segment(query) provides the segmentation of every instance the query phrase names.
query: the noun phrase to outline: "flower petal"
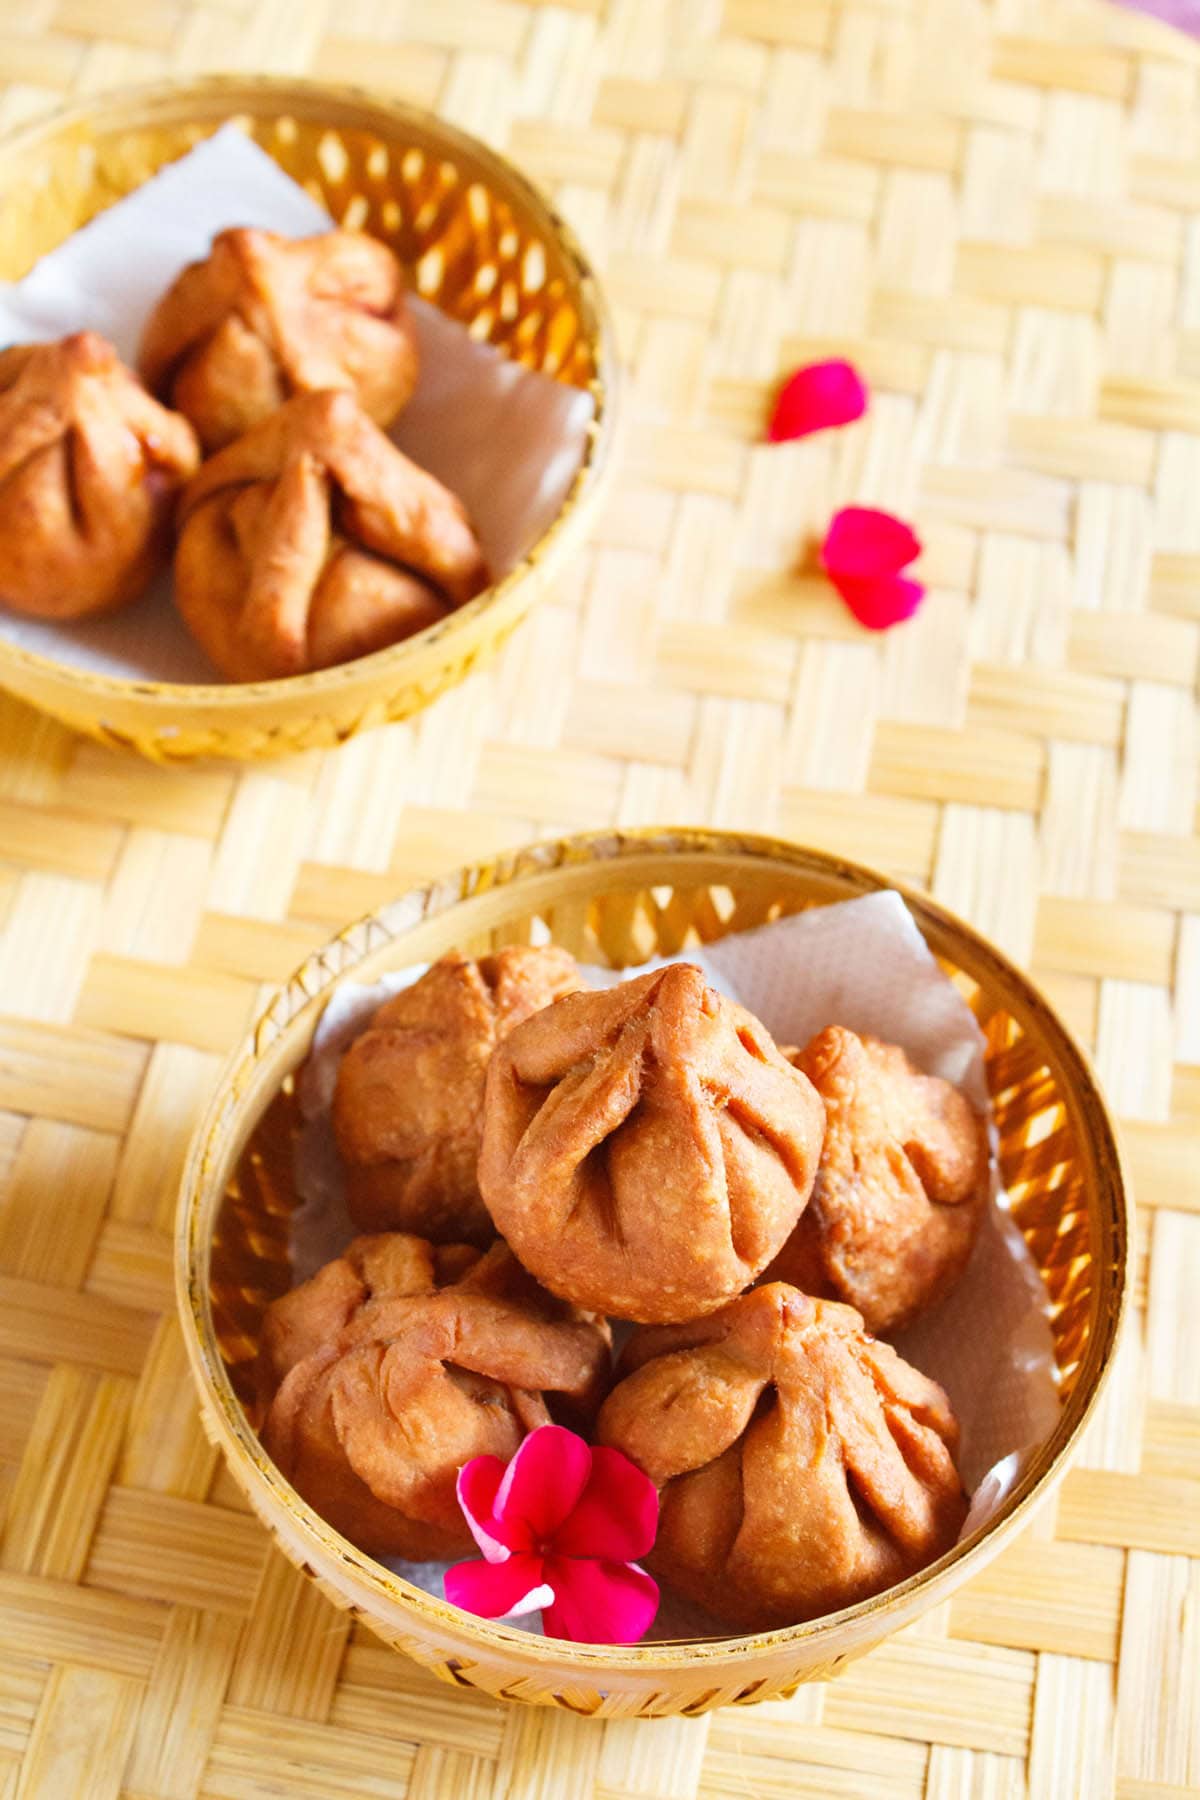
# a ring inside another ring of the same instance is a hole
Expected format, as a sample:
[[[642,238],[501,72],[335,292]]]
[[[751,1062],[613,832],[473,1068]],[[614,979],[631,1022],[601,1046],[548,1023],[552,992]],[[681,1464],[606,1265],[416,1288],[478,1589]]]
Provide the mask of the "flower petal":
[[[789,441],[822,429],[839,426],[855,421],[866,412],[869,393],[862,378],[852,364],[840,358],[802,366],[787,378],[778,392],[766,435],[769,442]]]
[[[494,1563],[505,1561],[515,1551],[531,1551],[534,1547],[531,1533],[518,1521],[509,1524],[495,1516],[496,1498],[506,1470],[504,1462],[493,1456],[487,1455],[471,1459],[459,1471],[456,1487],[458,1501],[472,1535],[487,1561]]]
[[[653,1622],[659,1606],[658,1584],[636,1564],[605,1560],[549,1557],[545,1559],[545,1578],[554,1590],[554,1601],[543,1608],[543,1624],[547,1635],[583,1642],[623,1644],[640,1641]]]
[[[647,1554],[654,1544],[658,1518],[658,1496],[654,1484],[628,1457],[613,1448],[593,1447],[591,1475],[577,1506],[553,1537],[554,1554],[607,1559],[623,1563]]]
[[[494,1510],[495,1519],[503,1525],[505,1539],[511,1539],[519,1523],[528,1529],[532,1545],[546,1545],[573,1511],[586,1486],[591,1468],[592,1452],[582,1437],[562,1427],[547,1423],[528,1434],[509,1463],[497,1493]]]
[[[487,1618],[522,1615],[548,1605],[555,1599],[554,1590],[543,1581],[543,1560],[535,1555],[517,1554],[502,1563],[470,1561],[448,1567],[444,1577],[444,1592],[447,1600],[465,1610]]]
[[[885,512],[871,508],[852,506],[840,510],[832,517],[821,551],[821,562],[840,588],[840,579],[870,580],[878,577],[895,575],[921,553],[921,542],[905,522]]]
[[[899,575],[892,575],[866,580],[831,577],[838,591],[857,620],[871,630],[883,630],[908,619],[916,612],[926,592],[923,584]]]

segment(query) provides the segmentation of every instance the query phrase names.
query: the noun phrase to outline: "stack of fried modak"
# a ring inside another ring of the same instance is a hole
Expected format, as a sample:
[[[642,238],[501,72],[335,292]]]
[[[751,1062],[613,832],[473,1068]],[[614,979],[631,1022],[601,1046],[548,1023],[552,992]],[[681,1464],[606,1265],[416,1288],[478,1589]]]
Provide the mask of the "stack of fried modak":
[[[916,1071],[902,1050],[832,1025],[801,1050],[780,1050],[757,1018],[708,987],[699,969],[680,963],[595,991],[562,949],[510,948],[477,961],[452,953],[378,1009],[341,1058],[331,1116],[357,1236],[341,1256],[268,1308],[257,1371],[262,1438],[281,1469],[316,1510],[369,1553],[451,1559],[472,1547],[454,1492],[458,1468],[477,1454],[511,1455],[530,1428],[553,1418],[627,1454],[659,1488],[659,1537],[648,1563],[663,1582],[737,1631],[780,1628],[852,1604],[912,1574],[954,1543],[967,1509],[955,1458],[958,1427],[945,1393],[881,1340],[943,1297],[964,1269],[986,1205],[986,1126],[951,1085]],[[635,1325],[612,1366],[612,1323]]]
[[[175,601],[183,622],[215,667],[232,681],[249,682],[302,674],[382,649],[439,621],[487,586],[488,571],[461,501],[399,451],[385,434],[413,394],[419,357],[399,262],[382,242],[346,229],[292,241],[262,230],[232,229],[217,236],[207,258],[186,268],[157,305],[144,331],[136,376],[106,340],[91,332],[0,352],[0,603],[31,616],[65,621],[113,611],[137,599],[174,550]]]

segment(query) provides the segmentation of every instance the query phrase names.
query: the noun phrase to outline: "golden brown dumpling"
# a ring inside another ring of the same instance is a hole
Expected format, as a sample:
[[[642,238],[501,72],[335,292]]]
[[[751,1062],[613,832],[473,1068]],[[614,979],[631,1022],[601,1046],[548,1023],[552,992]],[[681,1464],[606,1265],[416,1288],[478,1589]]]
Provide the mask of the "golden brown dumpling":
[[[486,586],[487,573],[475,535],[459,500],[394,447],[347,393],[328,392],[297,397],[205,463],[183,494],[175,569],[177,606],[188,628],[215,665],[233,681],[254,681],[295,675],[371,653],[434,624]]]
[[[661,1489],[658,1540],[647,1563],[662,1579],[740,1631],[778,1628],[848,1606],[906,1578],[953,1545],[966,1514],[966,1500],[954,1462],[958,1427],[944,1391],[863,1330],[855,1311],[776,1283],[756,1289],[700,1321],[638,1331],[625,1346],[619,1369],[625,1372],[601,1409],[596,1437],[630,1457]]]
[[[135,599],[167,559],[173,496],[197,467],[200,452],[188,421],[155,401],[120,360],[113,346],[94,332],[82,332],[56,341],[0,350],[0,602],[36,618],[71,619],[113,610]]]
[[[822,1105],[809,1080],[791,1068],[757,1020],[707,987],[698,968],[675,964],[603,991],[571,995],[521,1025],[498,1047],[489,1066],[479,1178],[482,1195],[498,1229],[524,1263],[555,1293],[615,1316],[640,1321],[678,1320],[711,1310],[752,1282],[784,1241],[806,1203],[815,1172],[823,1124]]]
[[[947,1293],[962,1273],[978,1233],[986,1200],[988,1155],[985,1123],[951,1083],[918,1073],[901,1048],[831,1026],[794,1055],[795,1065],[809,1077],[826,1103],[826,1133],[812,1199],[790,1239],[767,1272],[767,1278],[788,1281],[810,1293],[838,1298],[857,1308],[871,1332],[894,1333]]]
[[[218,234],[206,259],[187,266],[160,301],[146,326],[138,355],[146,383],[191,420],[209,454],[234,440],[295,394],[332,389],[350,390],[375,422],[387,426],[401,411],[416,384],[418,355],[399,262],[384,244],[364,234],[339,229],[296,241],[262,229],[236,228]]]
[[[585,985],[573,957],[563,949],[549,947],[510,947],[476,961],[454,952],[440,959],[418,981],[383,1004],[341,1059],[333,1104],[333,1126],[347,1174],[346,1198],[351,1215],[360,1230],[414,1230],[434,1239],[468,1239],[486,1244],[495,1234],[491,1219],[479,1196],[477,1174],[487,1065],[495,1045],[525,1018]]]
[[[587,1317],[540,1290],[501,1243],[482,1256],[468,1246],[436,1246],[402,1233],[357,1238],[337,1260],[267,1309],[258,1368],[261,1399],[267,1408],[261,1439],[280,1471],[330,1524],[368,1553],[423,1559],[455,1556],[472,1543],[454,1494],[457,1472],[466,1460],[486,1453],[509,1459],[528,1431],[550,1420],[545,1395],[557,1396],[582,1425],[593,1413],[609,1377],[609,1335],[605,1322]]]

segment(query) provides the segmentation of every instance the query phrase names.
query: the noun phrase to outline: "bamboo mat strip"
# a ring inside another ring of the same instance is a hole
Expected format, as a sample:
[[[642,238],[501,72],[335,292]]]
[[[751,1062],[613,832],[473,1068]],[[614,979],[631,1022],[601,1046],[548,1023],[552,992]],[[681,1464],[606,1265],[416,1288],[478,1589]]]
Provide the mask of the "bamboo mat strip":
[[[230,68],[322,73],[429,105],[512,154],[554,196],[604,271],[629,377],[621,476],[590,547],[497,663],[412,722],[272,768],[160,770],[114,756],[0,698],[0,1796],[111,1800],[759,1800],[808,1795],[980,1800],[1176,1800],[1200,1793],[1200,1340],[1200,851],[1196,696],[1200,638],[1200,49],[1148,19],[1089,0],[347,0],[0,1],[0,125],[116,83]],[[198,1429],[169,1285],[172,1200],[188,1130],[226,1048],[265,992],[334,928],[414,880],[563,828],[669,820],[779,830],[929,885],[1031,967],[1093,1053],[1121,1119],[1142,1221],[1135,1319],[1075,1471],[1023,1538],[949,1605],[831,1684],[755,1710],[659,1723],[524,1712],[439,1686],[330,1609],[268,1544]],[[881,640],[861,634],[817,574],[812,543],[835,505],[883,504],[917,521],[931,598],[912,627]],[[758,443],[773,384],[797,360],[850,354],[875,390],[870,416],[846,432],[772,450]]]

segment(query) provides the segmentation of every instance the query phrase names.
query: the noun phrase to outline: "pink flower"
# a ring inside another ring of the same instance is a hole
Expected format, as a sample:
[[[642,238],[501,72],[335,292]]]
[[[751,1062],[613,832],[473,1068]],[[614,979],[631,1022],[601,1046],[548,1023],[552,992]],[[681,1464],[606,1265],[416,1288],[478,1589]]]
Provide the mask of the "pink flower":
[[[457,1489],[460,1506],[485,1560],[457,1564],[445,1572],[445,1595],[454,1604],[487,1618],[518,1616],[541,1608],[547,1634],[576,1641],[618,1644],[637,1642],[651,1626],[658,1608],[658,1584],[632,1560],[652,1548],[657,1528],[658,1500],[653,1483],[620,1451],[590,1446],[577,1434],[553,1424],[531,1431],[507,1466],[494,1456],[475,1457],[459,1471]]]
[[[861,625],[880,631],[913,616],[926,592],[921,583],[904,577],[899,572],[921,554],[922,544],[908,525],[888,513],[870,508],[852,506],[839,510],[832,518],[821,551],[821,560],[829,578]]]
[[[862,378],[852,364],[841,358],[800,367],[786,379],[778,392],[766,436],[771,443],[796,439],[822,429],[848,424],[864,416],[868,402],[868,391]]]

